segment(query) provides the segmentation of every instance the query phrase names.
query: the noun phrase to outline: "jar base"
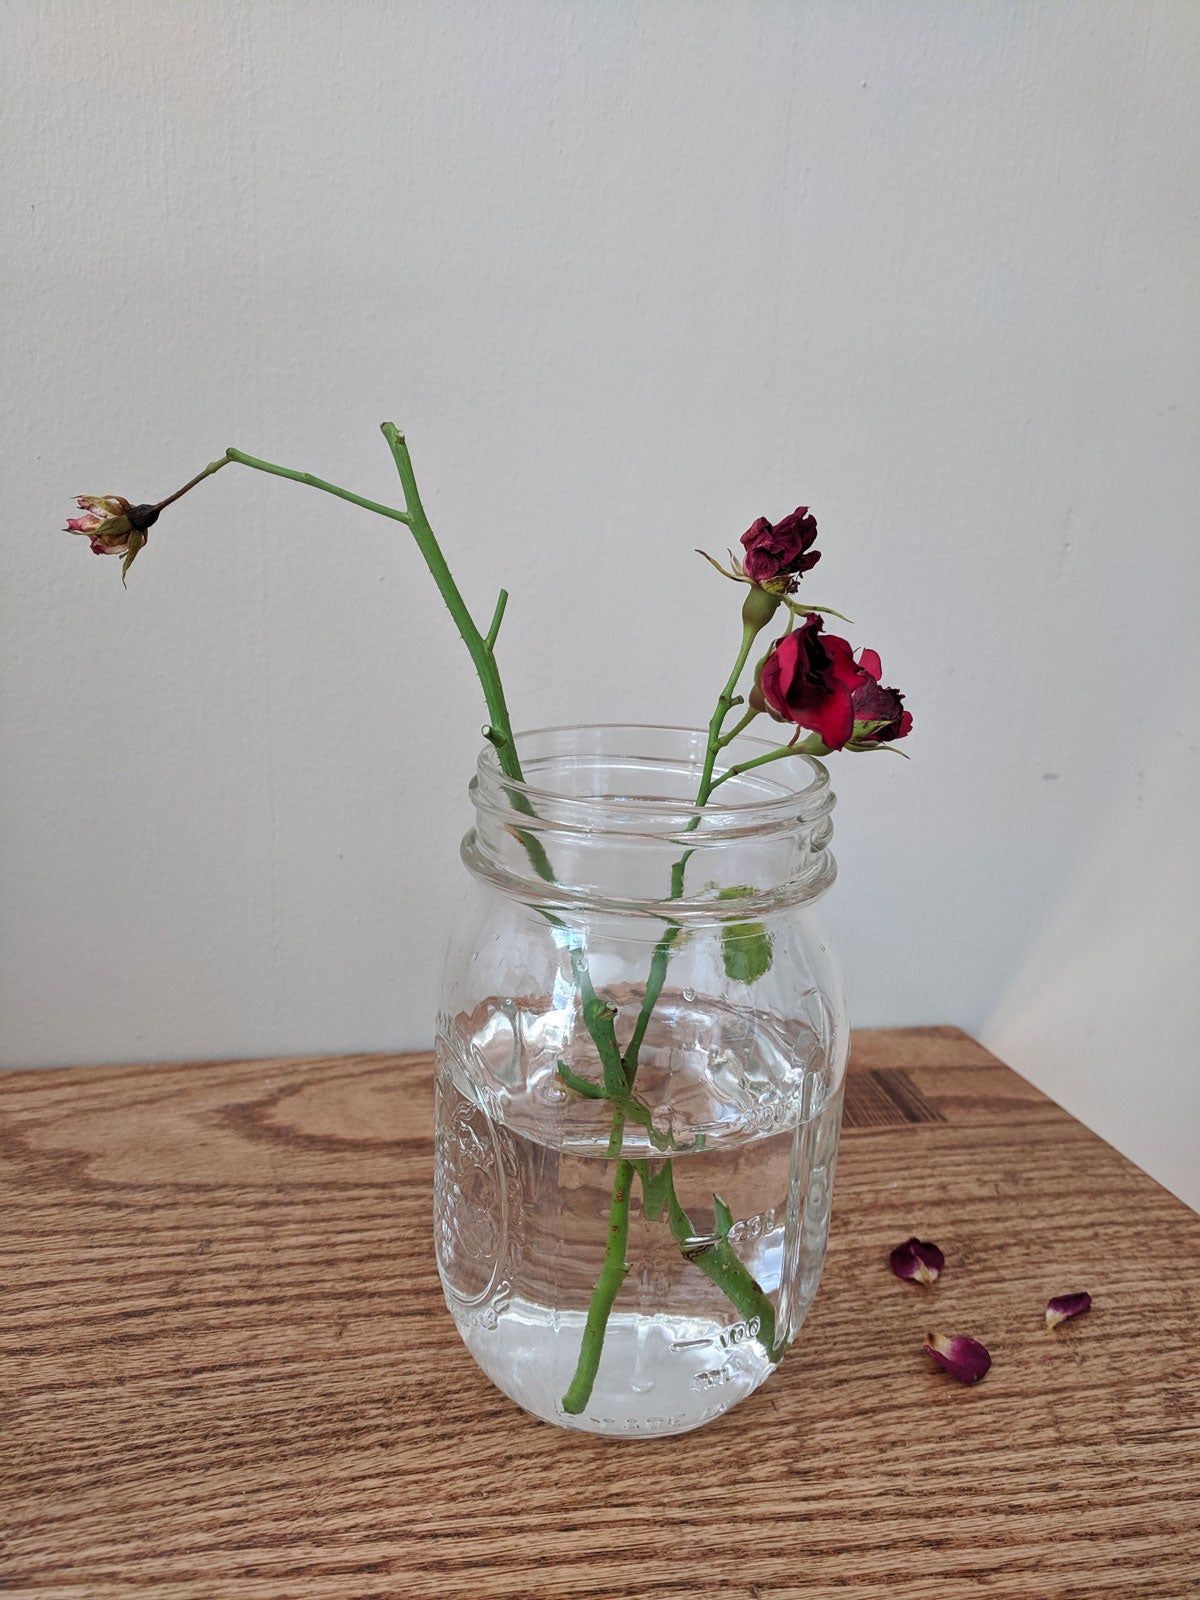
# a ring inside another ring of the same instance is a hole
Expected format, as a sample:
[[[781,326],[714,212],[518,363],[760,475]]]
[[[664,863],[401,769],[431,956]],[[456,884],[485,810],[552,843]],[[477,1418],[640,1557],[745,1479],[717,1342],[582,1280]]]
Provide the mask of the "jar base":
[[[582,1413],[571,1416],[561,1404],[578,1358],[585,1322],[584,1312],[560,1312],[517,1299],[510,1300],[499,1317],[483,1319],[447,1301],[460,1334],[477,1363],[499,1390],[532,1415],[561,1427],[626,1439],[687,1432],[718,1418],[756,1390],[777,1368],[748,1327],[702,1318],[614,1312],[608,1322],[600,1366],[590,1400]]]

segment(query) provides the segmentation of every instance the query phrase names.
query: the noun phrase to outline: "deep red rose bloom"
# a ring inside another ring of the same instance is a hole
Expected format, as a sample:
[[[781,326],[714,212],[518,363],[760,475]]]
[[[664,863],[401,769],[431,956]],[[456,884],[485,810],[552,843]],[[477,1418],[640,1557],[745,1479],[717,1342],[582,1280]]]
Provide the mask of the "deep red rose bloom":
[[[830,751],[842,748],[852,737],[855,717],[853,695],[863,680],[863,670],[854,663],[851,645],[842,638],[824,635],[822,617],[811,613],[799,628],[775,642],[760,668],[758,686],[768,711],[776,718],[816,732]]]
[[[859,736],[856,742],[866,744],[893,741],[905,737],[913,726],[912,714],[903,708],[903,695],[895,689],[882,686],[879,680],[882,674],[880,657],[874,650],[864,649],[860,653],[857,665],[863,677],[851,696],[855,722],[882,723],[881,727]]]
[[[744,574],[754,583],[759,585],[785,580],[788,593],[796,587],[796,578],[816,564],[821,553],[809,550],[817,535],[817,524],[808,507],[800,507],[774,525],[762,516],[741,536],[746,553],[743,563]]]

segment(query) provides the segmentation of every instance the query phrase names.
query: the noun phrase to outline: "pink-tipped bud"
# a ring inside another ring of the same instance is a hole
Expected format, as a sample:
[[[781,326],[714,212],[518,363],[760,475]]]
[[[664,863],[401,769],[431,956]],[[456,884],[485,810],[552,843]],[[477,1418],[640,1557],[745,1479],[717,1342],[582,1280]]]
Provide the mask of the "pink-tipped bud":
[[[84,496],[77,497],[77,505],[83,515],[67,519],[65,530],[88,538],[91,552],[98,555],[120,555],[122,559],[122,580],[139,552],[147,543],[147,531],[158,518],[160,508],[152,504],[132,505],[121,496]]]

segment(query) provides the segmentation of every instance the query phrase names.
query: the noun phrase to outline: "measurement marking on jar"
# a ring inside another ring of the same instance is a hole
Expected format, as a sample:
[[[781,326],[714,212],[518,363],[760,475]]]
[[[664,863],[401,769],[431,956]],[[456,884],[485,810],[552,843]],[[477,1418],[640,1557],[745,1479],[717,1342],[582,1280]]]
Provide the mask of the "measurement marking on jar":
[[[644,1418],[613,1418],[589,1415],[586,1419],[589,1423],[611,1429],[619,1429],[634,1433],[657,1433],[669,1428],[677,1428],[690,1420],[686,1415],[666,1416],[652,1416]]]
[[[776,1209],[770,1208],[764,1212],[735,1222],[730,1228],[728,1236],[731,1243],[737,1243],[745,1241],[754,1241],[773,1230],[776,1225]]]
[[[717,1368],[703,1370],[692,1377],[692,1388],[698,1391],[702,1391],[728,1383],[741,1375],[733,1361],[727,1361]]]
[[[761,1329],[761,1319],[757,1315],[747,1321],[732,1325],[721,1332],[718,1342],[724,1349],[739,1345],[758,1336]]]
[[[675,1351],[708,1347],[715,1345],[722,1349],[734,1348],[757,1337],[761,1330],[761,1319],[757,1316],[747,1321],[740,1322],[722,1330],[715,1337],[709,1336],[673,1341],[670,1348]]]

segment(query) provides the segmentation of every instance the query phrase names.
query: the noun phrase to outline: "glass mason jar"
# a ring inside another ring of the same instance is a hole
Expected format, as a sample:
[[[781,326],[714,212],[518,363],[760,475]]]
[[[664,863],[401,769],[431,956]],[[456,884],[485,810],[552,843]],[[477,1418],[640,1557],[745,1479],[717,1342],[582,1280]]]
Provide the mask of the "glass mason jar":
[[[825,1252],[849,1032],[839,971],[813,910],[834,875],[829,774],[817,759],[801,755],[725,780],[705,808],[694,807],[707,736],[695,730],[611,726],[539,730],[517,738],[525,784],[506,779],[489,745],[470,788],[477,816],[461,847],[472,883],[447,945],[437,1032],[435,1238],[445,1298],[464,1342],[489,1379],[527,1411],[559,1425],[619,1436],[684,1432],[724,1413],[771,1375],[812,1304]],[[743,735],[722,754],[723,770],[771,748]]]

